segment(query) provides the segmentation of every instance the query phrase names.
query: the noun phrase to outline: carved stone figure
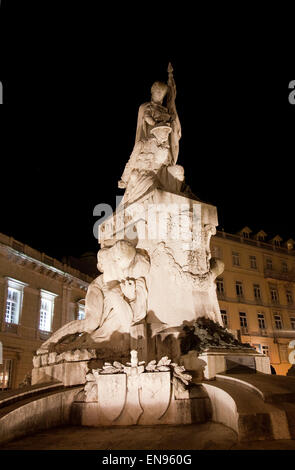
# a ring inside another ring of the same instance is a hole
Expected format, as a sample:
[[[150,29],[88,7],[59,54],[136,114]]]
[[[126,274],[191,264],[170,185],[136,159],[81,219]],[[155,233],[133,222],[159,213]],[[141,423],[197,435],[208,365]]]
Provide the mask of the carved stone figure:
[[[151,102],[144,103],[139,109],[135,145],[132,153],[123,173],[122,177],[118,184],[119,188],[127,188],[122,203],[134,201],[142,195],[154,184],[162,185],[166,190],[179,191],[184,178],[184,172],[183,168],[176,165],[178,157],[179,147],[178,143],[181,136],[181,127],[175,105],[176,88],[172,72],[173,70],[170,64],[168,70],[169,74],[168,85],[161,82],[155,82],[151,89],[152,97]],[[163,100],[167,94],[167,107],[163,105]]]
[[[184,178],[184,169],[180,165],[171,165],[170,145],[169,147],[168,138],[171,132],[171,127],[160,124],[150,130],[151,136],[146,140],[141,140],[136,143],[134,149],[123,175],[128,181],[122,203],[133,202],[145,193],[149,189],[153,186],[161,187],[174,192],[179,192],[181,188]]]
[[[142,250],[137,250],[129,241],[119,240],[112,247],[101,249],[98,253],[98,268],[103,274],[97,277],[89,286],[85,301],[85,319],[73,321],[65,325],[57,331],[42,345],[36,354],[42,354],[48,351],[49,345],[56,344],[68,335],[74,335],[78,333],[88,333],[95,342],[100,342],[109,340],[114,332],[128,333],[132,324],[141,320],[145,317],[147,308],[147,291],[145,279],[150,267],[149,256]]]

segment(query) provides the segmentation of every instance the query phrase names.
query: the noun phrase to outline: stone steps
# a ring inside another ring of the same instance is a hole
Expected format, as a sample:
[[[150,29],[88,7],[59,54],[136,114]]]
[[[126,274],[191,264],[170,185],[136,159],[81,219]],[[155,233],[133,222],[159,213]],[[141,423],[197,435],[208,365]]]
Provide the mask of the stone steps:
[[[212,420],[229,426],[237,432],[240,441],[246,441],[280,439],[289,439],[294,436],[295,426],[295,410],[293,389],[294,383],[286,380],[273,380],[273,376],[265,374],[238,374],[234,375],[224,374],[219,374],[215,380],[202,382],[207,391],[211,401],[212,407]]]

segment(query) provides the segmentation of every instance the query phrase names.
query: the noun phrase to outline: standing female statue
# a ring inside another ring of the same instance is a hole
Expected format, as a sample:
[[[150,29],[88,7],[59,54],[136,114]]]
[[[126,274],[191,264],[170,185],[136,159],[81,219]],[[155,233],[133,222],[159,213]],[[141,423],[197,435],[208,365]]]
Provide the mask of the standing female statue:
[[[151,101],[143,104],[139,107],[135,143],[134,148],[129,160],[126,165],[121,179],[118,184],[119,188],[127,188],[129,182],[129,186],[124,197],[123,202],[127,202],[127,194],[129,201],[132,196],[133,188],[137,183],[139,178],[146,177],[146,185],[142,185],[146,190],[155,180],[155,176],[159,171],[161,167],[176,167],[179,150],[179,141],[181,137],[181,127],[175,105],[176,91],[176,87],[173,75],[173,70],[170,63],[168,69],[169,78],[167,84],[158,81],[153,84],[151,90]],[[159,167],[156,161],[163,152],[163,146],[166,150],[167,156]],[[167,102],[165,107],[162,103],[167,95]],[[164,130],[166,139],[163,139],[163,130]],[[146,167],[142,164],[146,160]],[[155,165],[152,164],[154,159]]]

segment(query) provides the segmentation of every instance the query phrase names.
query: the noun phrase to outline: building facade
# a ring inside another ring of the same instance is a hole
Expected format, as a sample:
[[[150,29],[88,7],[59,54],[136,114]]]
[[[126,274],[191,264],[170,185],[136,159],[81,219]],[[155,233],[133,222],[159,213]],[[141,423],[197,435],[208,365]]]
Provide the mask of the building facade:
[[[85,296],[89,284],[94,278],[44,254],[5,235],[0,234],[0,342],[2,343],[3,357],[0,361],[0,390],[18,387],[32,368],[32,357],[41,344],[55,331],[69,321],[84,317]]]
[[[290,239],[284,243],[281,237],[277,235],[269,241],[265,232],[261,231],[254,235],[249,227],[245,227],[237,234],[230,234],[220,230],[211,240],[212,255],[222,259],[225,264],[225,269],[222,275],[216,280],[218,297],[224,324],[230,330],[237,331],[243,342],[252,344],[259,352],[269,355],[271,363],[277,374],[285,375],[293,362],[295,342],[295,260],[294,240]]]

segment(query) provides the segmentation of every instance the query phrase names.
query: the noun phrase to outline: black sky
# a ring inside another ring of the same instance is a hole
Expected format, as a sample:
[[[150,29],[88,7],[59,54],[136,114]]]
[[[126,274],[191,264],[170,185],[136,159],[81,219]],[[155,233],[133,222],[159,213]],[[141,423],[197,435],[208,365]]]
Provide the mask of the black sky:
[[[4,104],[1,118],[1,208],[0,231],[56,257],[98,250],[97,242],[92,235],[94,205],[104,202],[114,206],[116,194],[123,194],[116,186],[133,147],[138,106],[150,97],[150,87],[155,80],[167,80],[167,62],[173,62],[177,87],[177,106],[183,130],[178,164],[184,165],[187,183],[202,200],[217,205],[220,225],[227,231],[234,232],[246,225],[257,231],[262,228],[271,235],[280,234],[285,238],[295,237],[294,208],[294,165],[295,107],[288,103],[288,83],[295,79],[293,30],[279,20],[268,25],[252,19],[252,23],[235,22],[212,24],[209,15],[203,29],[201,17],[193,24],[188,10],[181,19],[175,16],[176,30],[171,24],[158,28],[154,17],[140,27],[135,21],[120,22],[121,27],[115,27],[111,14],[105,16],[81,5],[69,14],[60,10],[51,16],[40,7],[20,29],[11,12],[1,18],[9,28],[2,28],[0,79],[4,86]],[[22,11],[27,21],[29,12]]]

